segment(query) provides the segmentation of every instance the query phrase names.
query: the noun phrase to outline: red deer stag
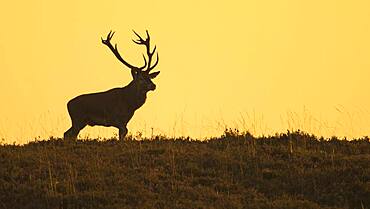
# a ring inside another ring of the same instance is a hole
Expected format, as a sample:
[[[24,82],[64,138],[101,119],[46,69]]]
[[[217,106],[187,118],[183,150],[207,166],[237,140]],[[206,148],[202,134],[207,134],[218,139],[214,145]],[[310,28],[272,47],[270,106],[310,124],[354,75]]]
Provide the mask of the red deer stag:
[[[160,72],[149,73],[158,64],[159,58],[157,52],[157,58],[155,64],[151,66],[152,58],[156,50],[156,45],[152,51],[150,49],[150,37],[148,31],[146,31],[147,37],[145,40],[133,30],[139,40],[133,40],[136,44],[145,46],[148,58],[148,62],[143,54],[145,64],[141,67],[133,66],[123,59],[118,51],[117,44],[114,47],[110,42],[115,32],[110,31],[105,40],[102,37],[102,43],[107,46],[111,50],[118,60],[131,69],[131,74],[133,79],[127,86],[120,88],[116,88],[103,92],[80,95],[69,101],[67,105],[68,111],[71,118],[72,127],[64,133],[64,139],[76,139],[81,129],[82,129],[87,125],[93,126],[97,125],[109,127],[115,127],[119,129],[119,139],[122,140],[126,135],[128,131],[126,127],[128,123],[134,114],[135,111],[145,103],[147,91],[155,90],[156,86],[151,79],[155,78]]]

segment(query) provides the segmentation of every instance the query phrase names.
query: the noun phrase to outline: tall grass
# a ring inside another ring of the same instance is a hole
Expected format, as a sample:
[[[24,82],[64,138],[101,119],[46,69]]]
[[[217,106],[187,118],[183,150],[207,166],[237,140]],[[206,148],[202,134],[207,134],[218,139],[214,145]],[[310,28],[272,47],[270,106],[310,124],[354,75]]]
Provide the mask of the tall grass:
[[[300,130],[320,136],[329,137],[334,136],[351,138],[360,137],[369,133],[370,129],[366,128],[370,121],[370,112],[360,108],[348,110],[341,106],[335,106],[336,117],[327,119],[326,115],[320,115],[309,110],[308,108],[304,107],[300,111],[290,110],[283,114],[281,114],[279,119],[268,117],[264,114],[255,110],[238,112],[237,114],[226,117],[223,116],[222,112],[211,116],[202,114],[189,114],[185,112],[175,115],[172,121],[168,118],[168,126],[164,127],[163,124],[157,124],[156,119],[148,121],[144,116],[135,116],[129,124],[129,130],[131,135],[140,135],[147,138],[156,135],[164,135],[172,137],[185,137],[189,136],[201,140],[214,136],[220,136],[226,128],[238,129],[238,130],[251,133],[256,136],[272,135],[290,130],[288,131]],[[0,139],[3,138],[5,143],[9,143],[24,144],[34,140],[52,137],[62,137],[64,131],[68,129],[70,125],[70,120],[67,114],[58,114],[52,111],[48,111],[40,115],[29,118],[25,118],[20,121],[16,121],[11,118],[0,118]],[[80,138],[108,138],[117,136],[116,128],[96,127],[87,127],[81,131]],[[271,120],[275,120],[274,124]]]

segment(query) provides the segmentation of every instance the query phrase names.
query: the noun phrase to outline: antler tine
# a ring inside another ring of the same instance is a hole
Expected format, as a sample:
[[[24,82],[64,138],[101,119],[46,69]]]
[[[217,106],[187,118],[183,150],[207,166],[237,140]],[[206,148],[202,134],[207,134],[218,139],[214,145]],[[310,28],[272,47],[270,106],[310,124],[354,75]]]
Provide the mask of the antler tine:
[[[154,65],[150,67],[149,65],[148,69],[148,73],[149,72],[156,67],[159,61],[159,56],[157,52],[157,57],[156,61]],[[154,51],[153,52],[154,54]]]
[[[151,64],[152,58],[156,50],[156,45],[153,50],[154,51],[150,51],[150,36],[148,30],[146,30],[147,39],[146,37],[145,41],[137,32],[133,30],[134,34],[138,37],[138,40],[133,40],[134,43],[141,45],[145,45],[146,47],[146,51],[148,58],[147,68],[146,72],[150,73],[149,72],[158,64],[158,52],[157,55],[157,59],[156,63],[152,66],[150,66]]]
[[[146,30],[147,38],[149,40],[150,40],[150,36],[148,30]]]
[[[147,61],[144,54],[142,54],[145,64],[143,67],[142,67],[138,69],[143,70],[147,65]]]
[[[110,31],[110,34],[109,32],[107,39],[108,37],[110,41],[115,33],[115,31]]]
[[[105,40],[102,37],[101,39],[103,44],[104,44],[109,47],[109,48],[120,62],[121,62],[128,67],[132,69],[137,69],[142,70],[147,66],[147,62],[145,58],[144,56],[144,62],[145,62],[144,66],[140,67],[138,67],[131,65],[123,59],[118,51],[118,48],[116,43],[114,47],[110,42],[115,32],[110,31],[107,36]]]
[[[149,40],[150,39],[145,40],[137,33],[133,30],[133,31],[135,34],[135,35],[140,39],[136,41],[137,40],[133,40],[133,42],[135,42],[137,44],[142,45],[146,45]]]

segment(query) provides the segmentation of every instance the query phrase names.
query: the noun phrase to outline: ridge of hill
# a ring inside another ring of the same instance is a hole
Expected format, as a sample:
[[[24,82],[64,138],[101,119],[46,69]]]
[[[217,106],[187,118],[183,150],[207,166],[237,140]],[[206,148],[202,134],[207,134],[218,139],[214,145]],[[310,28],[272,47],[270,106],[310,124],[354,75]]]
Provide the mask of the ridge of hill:
[[[257,208],[302,208],[306,209],[327,208],[370,208],[370,141],[368,137],[349,141],[336,138],[324,139],[298,131],[266,137],[255,137],[248,133],[240,133],[235,130],[228,130],[220,137],[201,141],[188,138],[179,138],[173,139],[161,136],[151,139],[118,141],[114,139],[66,141],[52,138],[48,140],[31,142],[25,145],[0,145],[0,209],[23,208],[107,208]]]

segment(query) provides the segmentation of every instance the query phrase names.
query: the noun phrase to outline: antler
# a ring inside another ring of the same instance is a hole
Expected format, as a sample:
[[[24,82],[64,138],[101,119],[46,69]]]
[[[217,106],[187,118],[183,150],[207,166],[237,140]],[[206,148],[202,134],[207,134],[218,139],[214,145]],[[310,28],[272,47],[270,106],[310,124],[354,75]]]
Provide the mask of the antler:
[[[132,69],[137,69],[142,70],[146,67],[147,63],[146,59],[145,58],[143,54],[143,56],[145,64],[141,67],[137,67],[130,64],[124,60],[121,56],[118,51],[117,44],[115,44],[114,48],[110,41],[115,33],[115,32],[110,31],[107,36],[105,40],[102,37],[101,39],[103,44],[107,45],[109,48],[114,54],[118,60],[128,67]],[[150,60],[149,63],[150,65]]]
[[[155,68],[158,63],[159,59],[158,52],[157,53],[157,58],[155,63],[152,67],[151,65],[152,57],[156,50],[156,45],[154,48],[152,52],[150,52],[150,36],[148,32],[148,30],[146,30],[147,37],[146,40],[142,39],[140,35],[138,35],[133,29],[133,31],[139,39],[137,40],[133,40],[136,44],[143,45],[147,46],[146,47],[146,51],[148,56],[148,66],[146,72],[148,72],[148,73],[153,69]]]

